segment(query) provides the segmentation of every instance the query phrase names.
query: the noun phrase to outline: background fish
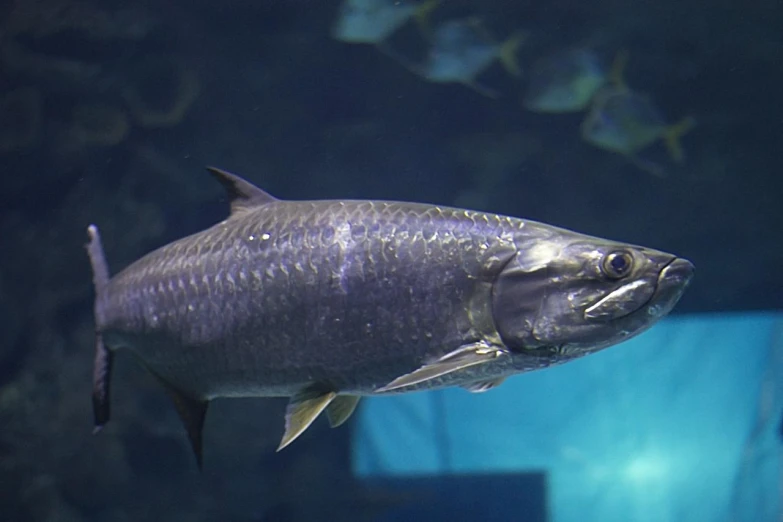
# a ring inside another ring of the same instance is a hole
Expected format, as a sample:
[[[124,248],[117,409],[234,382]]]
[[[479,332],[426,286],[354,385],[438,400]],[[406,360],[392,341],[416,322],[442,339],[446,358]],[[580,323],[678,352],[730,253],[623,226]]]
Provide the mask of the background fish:
[[[94,272],[96,337],[93,401],[97,429],[109,421],[109,387],[114,350],[129,349],[167,389],[183,422],[200,466],[203,424],[209,402],[217,397],[290,396],[281,448],[293,441],[325,410],[332,426],[339,426],[353,413],[360,396],[459,386],[478,392],[497,386],[510,375],[562,363],[627,339],[647,329],[673,308],[694,272],[690,262],[666,253],[582,235],[535,222],[472,211],[421,204],[372,201],[281,201],[228,172],[210,169],[231,197],[232,216],[210,228],[159,248],[110,279],[97,228],[91,225],[88,251]]]
[[[659,176],[665,173],[658,165],[638,158],[637,153],[659,140],[663,140],[670,156],[676,162],[682,162],[685,156],[680,143],[680,138],[695,126],[695,118],[686,117],[674,124],[668,123],[659,109],[648,96],[635,91],[626,85],[622,75],[628,56],[623,53],[616,62],[610,82],[596,94],[592,105],[581,127],[581,135],[584,140],[597,147],[623,155],[639,168]]]
[[[422,28],[426,27],[428,14],[439,5],[439,0],[429,0],[422,2],[416,2],[412,0],[345,0],[341,6],[338,18],[332,29],[332,36],[337,40],[349,43],[381,44],[395,32],[414,18]]]
[[[468,86],[485,95],[492,97],[497,96],[493,90],[478,83],[476,78],[498,59],[508,72],[519,77],[521,72],[516,56],[518,48],[525,38],[523,33],[516,33],[504,42],[497,42],[476,17],[445,21],[434,30],[431,47],[424,65],[420,69],[420,74],[429,81],[439,83],[460,83]]]
[[[659,140],[664,141],[672,159],[679,162],[685,157],[678,139],[694,127],[696,121],[691,117],[687,117],[674,124],[668,123],[649,97],[625,88],[611,88],[600,93],[582,125],[582,135],[585,140],[595,146],[617,153],[630,156]]]
[[[523,102],[525,108],[535,112],[552,113],[579,112],[587,108],[595,94],[607,81],[609,73],[606,66],[597,53],[587,48],[576,47],[558,51],[536,60],[530,70],[528,84]]]

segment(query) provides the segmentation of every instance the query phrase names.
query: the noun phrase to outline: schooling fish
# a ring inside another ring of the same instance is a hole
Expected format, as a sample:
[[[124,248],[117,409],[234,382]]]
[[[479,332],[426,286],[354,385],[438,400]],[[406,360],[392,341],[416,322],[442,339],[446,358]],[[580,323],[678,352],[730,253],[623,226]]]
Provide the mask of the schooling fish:
[[[278,200],[239,177],[217,169],[209,169],[231,198],[231,216],[212,227],[152,251],[110,279],[97,227],[90,225],[88,251],[94,274],[96,337],[93,398],[96,431],[109,420],[109,389],[114,351],[127,348],[167,389],[185,426],[199,465],[202,461],[202,430],[209,401],[221,397],[290,396],[280,450],[293,441],[325,410],[331,426],[343,424],[353,412],[360,397],[457,386],[476,392],[494,388],[509,376],[568,361],[625,340],[650,327],[673,308],[691,279],[693,264],[671,254],[584,235],[532,221],[467,210],[414,203],[356,200],[292,201]]]
[[[610,82],[595,95],[590,109],[581,126],[581,135],[584,140],[594,146],[624,156],[639,168],[657,176],[664,176],[662,167],[638,157],[638,153],[657,141],[663,140],[670,156],[676,162],[682,162],[685,156],[679,139],[696,125],[693,117],[686,117],[676,123],[669,123],[649,96],[640,93],[628,87],[621,75],[627,60],[627,54],[621,53],[613,68]]]
[[[395,32],[414,18],[422,29],[426,28],[428,16],[437,6],[441,0],[429,0],[422,2],[416,2],[412,0],[345,0],[341,5],[338,18],[332,29],[332,36],[337,40],[349,43],[361,43],[381,45]]]
[[[491,89],[478,83],[476,78],[498,59],[507,71],[516,76],[520,76],[521,72],[516,55],[519,45],[524,41],[525,35],[519,31],[504,42],[497,42],[477,18],[468,18],[447,21],[438,26],[434,31],[432,42],[426,61],[423,65],[409,67],[430,82],[439,83],[460,83],[468,86],[485,96],[495,97],[496,93]]]
[[[530,111],[544,113],[560,113],[579,112],[587,108],[594,95],[608,80],[609,72],[605,64],[595,52],[588,48],[576,47],[552,53],[534,62],[529,75],[529,82],[523,104]]]

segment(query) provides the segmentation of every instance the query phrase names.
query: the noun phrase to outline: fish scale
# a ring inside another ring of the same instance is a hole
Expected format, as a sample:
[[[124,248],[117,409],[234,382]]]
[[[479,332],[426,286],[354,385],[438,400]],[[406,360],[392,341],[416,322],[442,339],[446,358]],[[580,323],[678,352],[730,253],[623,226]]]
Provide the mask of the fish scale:
[[[358,396],[405,392],[459,385],[477,393],[497,386],[510,375],[564,362],[616,343],[648,328],[674,306],[694,271],[691,263],[666,253],[587,236],[540,223],[486,213],[415,203],[372,201],[282,201],[271,196],[231,173],[210,169],[231,198],[231,216],[211,228],[158,248],[110,279],[97,228],[91,225],[88,251],[94,272],[96,333],[93,402],[97,429],[109,420],[109,394],[113,352],[128,348],[160,380],[174,401],[201,466],[201,433],[209,401],[219,397],[290,396],[281,448],[294,441],[325,409],[332,427],[344,423],[357,406]]]
[[[485,264],[479,247],[497,235],[501,220],[477,219],[465,211],[439,210],[416,204],[337,202],[317,206],[309,202],[276,202],[245,213],[200,234],[184,238],[149,255],[112,279],[108,290],[112,298],[105,324],[99,325],[108,340],[122,343],[122,324],[139,324],[144,331],[166,339],[160,342],[139,344],[131,348],[160,376],[196,397],[210,398],[231,389],[231,394],[256,393],[260,387],[273,387],[279,395],[291,395],[315,373],[354,392],[371,392],[380,376],[390,382],[404,367],[387,364],[396,357],[383,355],[386,371],[361,374],[352,379],[339,376],[334,361],[357,357],[371,365],[373,351],[360,353],[367,338],[388,348],[378,353],[401,354],[409,361],[411,348],[430,355],[442,355],[468,341],[470,326],[464,315],[445,313],[446,321],[437,322],[438,311],[449,310],[451,303],[462,301]],[[185,352],[198,352],[197,362],[229,373],[241,367],[246,380],[216,384],[209,375],[188,375]],[[137,286],[148,286],[147,312],[138,317]],[[196,301],[206,295],[211,297],[207,312],[186,309],[181,304]],[[183,276],[196,282],[196,288],[179,286],[174,282]],[[404,313],[397,313],[393,304],[412,298]],[[294,375],[285,365],[301,368],[302,378],[291,380]],[[248,368],[248,349],[261,364]],[[241,278],[240,273],[261,273],[262,281],[249,277]],[[307,234],[304,229],[307,221],[319,224]],[[432,260],[442,268],[433,279]],[[370,333],[356,325],[374,324]],[[438,336],[426,347],[428,333]],[[424,249],[424,233],[431,238]],[[254,340],[239,344],[236,338]]]

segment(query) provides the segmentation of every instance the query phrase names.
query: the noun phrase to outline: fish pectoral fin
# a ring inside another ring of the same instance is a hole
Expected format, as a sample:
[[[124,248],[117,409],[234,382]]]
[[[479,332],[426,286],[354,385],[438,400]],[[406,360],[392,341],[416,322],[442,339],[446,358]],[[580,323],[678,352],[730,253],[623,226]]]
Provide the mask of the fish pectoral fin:
[[[324,392],[307,388],[291,398],[286,411],[285,420],[285,431],[277,451],[281,450],[287,446],[303,433],[312,423],[318,416],[338,395],[334,392]]]
[[[477,365],[494,361],[499,357],[508,353],[500,347],[490,345],[484,341],[463,346],[432,363],[425,365],[411,373],[400,376],[385,386],[376,390],[378,394],[421,383],[460,370]]]
[[[331,427],[335,428],[345,423],[353,413],[356,408],[360,398],[359,396],[351,395],[339,395],[327,406],[326,413]]]
[[[164,381],[159,378],[174,404],[176,410],[186,430],[191,447],[195,457],[198,468],[201,471],[203,463],[203,456],[202,452],[203,444],[203,429],[209,402],[207,400],[195,399],[187,396]]]
[[[497,387],[505,381],[506,377],[501,377],[501,378],[479,381],[474,382],[463,386],[464,388],[472,393],[481,393]]]

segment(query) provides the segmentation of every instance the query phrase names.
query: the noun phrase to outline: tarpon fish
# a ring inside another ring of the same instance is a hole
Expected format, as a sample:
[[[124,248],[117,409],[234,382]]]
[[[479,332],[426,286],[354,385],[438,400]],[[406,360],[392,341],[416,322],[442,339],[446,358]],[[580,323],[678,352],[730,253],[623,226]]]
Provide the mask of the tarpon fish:
[[[693,264],[672,254],[593,237],[531,221],[475,211],[416,203],[357,200],[289,201],[277,199],[237,176],[211,167],[210,172],[224,186],[231,201],[231,216],[210,228],[152,251],[110,279],[97,227],[90,225],[88,251],[94,273],[96,337],[93,398],[96,431],[109,420],[109,392],[113,353],[126,347],[166,387],[186,428],[199,466],[202,460],[202,429],[209,402],[219,397],[290,397],[280,450],[299,436],[325,410],[332,427],[346,422],[361,397],[460,386],[477,393],[498,386],[506,377],[568,361],[634,337],[673,309],[693,275]]]

